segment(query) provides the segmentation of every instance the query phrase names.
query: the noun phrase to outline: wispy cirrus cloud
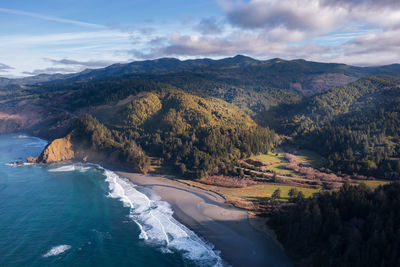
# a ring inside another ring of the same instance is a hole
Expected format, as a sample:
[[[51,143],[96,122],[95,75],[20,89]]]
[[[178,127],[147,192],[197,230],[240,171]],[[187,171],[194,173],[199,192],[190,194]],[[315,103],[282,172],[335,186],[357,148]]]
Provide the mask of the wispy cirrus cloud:
[[[110,65],[116,63],[115,61],[105,60],[93,60],[85,61],[73,60],[64,58],[64,59],[57,60],[55,59],[46,59],[54,64],[61,65],[66,65],[79,66],[92,68],[96,68],[105,67]]]
[[[79,21],[75,20],[60,18],[43,14],[36,13],[23,11],[21,10],[2,8],[0,8],[0,12],[5,13],[30,17],[39,19],[44,20],[63,23],[71,24],[79,26],[87,27],[92,28],[102,29],[106,28],[105,26],[97,24]]]
[[[37,34],[5,35],[0,37],[0,51],[6,51],[2,56],[1,61],[16,68],[8,72],[16,76],[25,75],[33,75],[39,73],[55,73],[53,72],[67,73],[80,71],[86,68],[95,68],[104,67],[117,62],[125,62],[133,57],[125,51],[131,49],[133,35],[131,34],[114,30],[103,30],[99,31],[88,31],[47,34]]]
[[[28,71],[22,72],[23,74],[27,75],[31,75],[48,74],[52,74],[61,73],[59,74],[72,73],[76,72],[78,71],[74,68],[58,68],[51,67],[47,68],[41,69],[36,69],[32,71]]]

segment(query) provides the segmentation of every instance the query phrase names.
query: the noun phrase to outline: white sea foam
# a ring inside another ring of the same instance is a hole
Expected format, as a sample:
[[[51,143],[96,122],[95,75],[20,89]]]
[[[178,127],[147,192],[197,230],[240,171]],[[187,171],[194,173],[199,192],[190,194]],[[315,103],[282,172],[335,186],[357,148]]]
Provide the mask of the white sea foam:
[[[159,246],[163,252],[167,252],[180,251],[186,259],[193,260],[204,266],[222,266],[222,261],[217,251],[213,250],[213,246],[200,238],[193,232],[177,221],[172,216],[173,212],[170,206],[167,202],[154,199],[149,197],[137,190],[135,185],[128,180],[120,177],[115,173],[108,170],[104,170],[106,176],[106,180],[109,184],[110,191],[109,196],[113,198],[117,198],[121,200],[125,206],[130,208],[130,217],[139,227],[141,231],[140,238],[145,240],[150,243]]]
[[[25,135],[17,135],[19,136],[15,136],[12,138],[25,139],[29,139],[31,142],[23,144],[22,146],[28,148],[41,148],[45,147],[48,143],[47,141],[36,137],[32,137]]]
[[[71,165],[67,165],[54,168],[49,169],[50,172],[70,172],[75,171],[84,172],[90,169],[91,168],[90,166],[86,166],[81,164],[69,164]]]
[[[52,248],[46,253],[42,256],[44,257],[47,258],[45,257],[55,256],[65,252],[65,251],[70,249],[72,247],[68,245],[60,245]]]
[[[22,145],[25,147],[43,147],[47,145],[48,143],[47,141],[37,137],[28,136],[28,135],[21,134],[19,135],[13,136],[13,138],[18,139],[29,139],[33,142],[30,142]]]
[[[22,139],[29,138],[29,136],[27,135],[22,134],[20,135],[15,136],[12,138]]]
[[[41,148],[46,146],[48,143],[47,141],[37,138],[33,138],[36,140],[33,142],[27,143],[22,146],[26,147]]]
[[[35,165],[35,163],[31,163],[23,162],[23,164],[21,165],[19,165],[15,162],[8,162],[10,163],[5,163],[5,165],[13,167],[29,166]]]

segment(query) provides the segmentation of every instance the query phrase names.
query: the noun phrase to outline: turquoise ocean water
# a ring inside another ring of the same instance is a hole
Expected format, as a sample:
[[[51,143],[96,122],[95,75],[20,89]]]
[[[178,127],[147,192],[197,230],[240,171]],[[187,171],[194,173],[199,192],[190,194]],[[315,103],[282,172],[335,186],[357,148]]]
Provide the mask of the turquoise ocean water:
[[[0,266],[216,266],[221,265],[221,260],[216,251],[212,249],[212,245],[202,240],[172,217],[172,211],[168,203],[161,201],[149,189],[137,187],[114,173],[95,165],[71,164],[12,166],[9,162],[24,159],[28,156],[37,156],[47,143],[43,140],[19,134],[0,135]]]

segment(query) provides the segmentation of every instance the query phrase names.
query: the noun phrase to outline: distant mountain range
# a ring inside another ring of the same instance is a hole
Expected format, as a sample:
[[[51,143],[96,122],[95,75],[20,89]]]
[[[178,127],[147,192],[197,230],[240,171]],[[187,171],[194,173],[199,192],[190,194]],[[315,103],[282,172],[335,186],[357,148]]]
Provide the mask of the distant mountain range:
[[[16,79],[0,78],[0,87],[5,87],[13,85],[33,85],[51,82],[74,81],[83,81],[110,78],[133,75],[164,75],[174,73],[188,72],[192,74],[201,75],[212,74],[217,75],[221,78],[229,78],[233,79],[244,78],[243,82],[258,82],[279,88],[293,88],[305,95],[313,95],[317,93],[323,92],[330,88],[345,85],[360,78],[372,75],[395,75],[400,73],[400,64],[395,64],[383,66],[369,67],[358,67],[349,65],[332,63],[321,63],[302,60],[285,60],[277,58],[268,60],[257,60],[246,56],[238,55],[234,57],[217,60],[207,59],[181,60],[174,58],[164,58],[153,60],[139,61],[123,64],[114,64],[105,68],[97,69],[89,69],[73,74],[42,74],[34,76]]]

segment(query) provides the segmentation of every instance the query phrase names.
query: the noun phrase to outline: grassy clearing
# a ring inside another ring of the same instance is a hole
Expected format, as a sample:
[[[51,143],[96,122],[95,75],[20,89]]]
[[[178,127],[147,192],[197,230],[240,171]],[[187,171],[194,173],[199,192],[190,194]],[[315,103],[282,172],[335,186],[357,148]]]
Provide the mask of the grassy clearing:
[[[283,162],[283,163],[276,164],[268,166],[267,169],[271,170],[272,171],[278,173],[276,174],[287,175],[297,175],[297,173],[295,171],[288,169],[285,167],[286,163],[287,162]]]
[[[282,150],[278,149],[278,154],[269,152],[268,154],[256,155],[249,159],[259,161],[265,164],[272,164],[267,167],[268,169],[282,175],[301,175],[287,168],[284,166],[288,163],[284,155],[286,154]],[[322,167],[322,157],[316,153],[312,151],[308,150],[299,150],[297,157],[300,162],[305,165],[310,165],[313,167]]]
[[[278,150],[278,154],[269,152],[268,154],[264,154],[251,157],[250,159],[259,161],[265,164],[269,164],[273,163],[274,164],[268,166],[267,169],[276,172],[277,174],[286,175],[296,175],[297,173],[292,170],[286,168],[285,165],[288,163],[284,156],[284,155],[285,154]]]
[[[282,160],[278,153],[278,156],[274,153],[269,152],[268,154],[263,154],[254,156],[250,158],[252,160],[259,161],[263,163],[264,164],[271,163],[269,162],[276,163],[281,163],[282,161]]]
[[[391,181],[383,180],[367,180],[362,182],[364,183],[370,187],[375,188],[381,185],[389,184],[390,182]]]
[[[228,188],[210,185],[203,184],[193,181],[183,180],[183,182],[203,188],[215,191],[223,194],[229,199],[235,199],[239,198],[246,201],[253,201],[258,200],[262,198],[269,198],[276,189],[280,188],[281,192],[281,201],[288,201],[288,193],[291,188],[297,188],[298,190],[303,192],[306,197],[309,197],[316,193],[317,193],[321,190],[315,189],[307,188],[291,186],[284,185],[268,184],[255,185],[243,188]]]

